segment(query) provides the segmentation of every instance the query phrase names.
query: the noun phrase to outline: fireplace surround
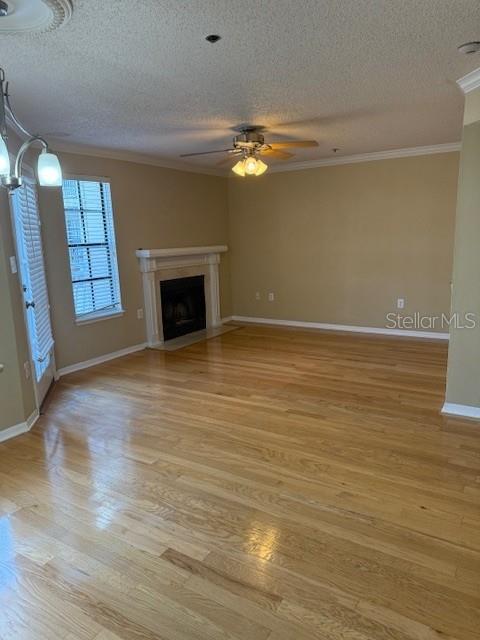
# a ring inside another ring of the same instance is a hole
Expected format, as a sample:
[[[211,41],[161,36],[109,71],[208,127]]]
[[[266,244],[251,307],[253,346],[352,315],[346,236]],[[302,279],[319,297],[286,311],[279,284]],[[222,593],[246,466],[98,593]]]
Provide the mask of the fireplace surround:
[[[205,307],[205,329],[221,327],[219,280],[219,266],[221,254],[227,251],[228,247],[224,245],[158,249],[140,249],[136,251],[143,282],[145,321],[148,346],[159,347],[171,338],[170,330],[164,331],[164,316],[162,312],[162,283],[168,281],[203,276]],[[164,284],[164,290],[169,289]]]

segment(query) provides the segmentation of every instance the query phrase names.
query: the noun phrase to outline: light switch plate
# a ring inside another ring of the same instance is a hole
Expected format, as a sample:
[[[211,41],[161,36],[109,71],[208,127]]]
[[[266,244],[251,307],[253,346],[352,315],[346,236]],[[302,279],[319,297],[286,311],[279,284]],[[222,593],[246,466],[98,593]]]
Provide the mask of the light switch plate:
[[[10,266],[11,272],[12,274],[16,274],[18,271],[17,265],[16,258],[15,256],[10,256],[9,260],[10,262]]]

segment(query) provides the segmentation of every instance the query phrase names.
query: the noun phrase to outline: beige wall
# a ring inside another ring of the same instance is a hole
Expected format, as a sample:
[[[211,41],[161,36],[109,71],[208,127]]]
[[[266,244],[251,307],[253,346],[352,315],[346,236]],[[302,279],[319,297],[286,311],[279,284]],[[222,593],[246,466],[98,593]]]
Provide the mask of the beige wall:
[[[64,213],[60,190],[39,189],[48,282],[51,302],[57,364],[59,368],[145,342],[145,320],[137,320],[137,309],[143,307],[143,294],[141,277],[135,252],[137,248],[157,248],[198,245],[227,244],[227,181],[222,178],[109,159],[62,153],[60,158],[64,174],[105,177],[110,177],[116,234],[122,301],[126,311],[123,316],[85,325],[75,325],[65,233]],[[221,283],[222,315],[230,315],[228,257],[222,256],[220,277]]]
[[[456,223],[453,280],[452,309],[461,319],[465,313],[474,313],[476,317],[476,327],[469,329],[464,328],[452,329],[449,350],[446,402],[450,403],[480,407],[480,175],[480,89],[467,95],[461,156]]]
[[[384,327],[386,314],[396,310],[396,298],[406,297],[405,315],[417,311],[427,314],[449,312],[454,220],[458,166],[458,153],[443,154],[325,167],[308,170],[267,174],[257,179],[229,179],[229,236],[233,306],[235,315],[379,327]],[[275,302],[267,302],[268,291],[275,292]],[[261,301],[255,299],[255,291],[261,292]]]
[[[115,160],[72,154],[60,154],[65,174],[106,177],[111,179],[124,316],[87,325],[75,325],[62,202],[60,190],[39,189],[47,272],[56,345],[57,367],[62,367],[145,342],[144,320],[137,320],[136,309],[143,306],[143,292],[135,252],[138,247],[165,247],[225,243],[231,250],[221,260],[222,316],[238,315],[366,326],[384,326],[386,313],[395,310],[396,297],[407,298],[405,313],[419,312],[437,314],[449,311],[451,260],[458,162],[458,154],[454,153],[319,168],[304,171],[268,174],[257,180],[227,179]],[[28,357],[18,280],[8,272],[8,256],[14,254],[6,209],[6,195],[0,203],[3,227],[0,282],[2,332],[0,362],[13,363],[6,374],[0,374],[1,428],[25,419],[33,407],[32,386],[23,375],[23,363]],[[267,291],[275,291],[275,302],[267,301]],[[255,301],[255,291],[261,292],[262,300]]]

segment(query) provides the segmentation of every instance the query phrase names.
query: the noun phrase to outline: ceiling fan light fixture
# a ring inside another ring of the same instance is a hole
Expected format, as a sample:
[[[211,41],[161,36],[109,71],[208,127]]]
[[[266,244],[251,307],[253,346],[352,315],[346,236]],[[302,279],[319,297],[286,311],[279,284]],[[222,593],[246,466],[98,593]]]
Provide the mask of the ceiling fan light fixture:
[[[232,167],[232,171],[237,175],[243,177],[245,177],[245,170],[244,165],[245,161],[243,159],[239,161]]]

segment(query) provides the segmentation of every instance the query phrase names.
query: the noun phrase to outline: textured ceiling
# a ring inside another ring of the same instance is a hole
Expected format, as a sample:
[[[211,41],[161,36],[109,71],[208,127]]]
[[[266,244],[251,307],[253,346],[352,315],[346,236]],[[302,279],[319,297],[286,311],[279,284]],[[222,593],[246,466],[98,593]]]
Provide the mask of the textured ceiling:
[[[182,153],[229,147],[233,127],[243,123],[265,125],[269,131],[267,141],[300,138],[318,139],[319,148],[298,150],[297,161],[330,157],[332,147],[339,147],[342,155],[459,141],[461,129],[463,98],[454,81],[480,65],[480,54],[461,56],[455,48],[464,41],[480,39],[480,2],[474,0],[154,0],[73,0],[74,14],[66,26],[50,33],[1,36],[0,60],[11,82],[12,101],[19,115],[32,130],[49,133],[51,141],[143,154],[172,162]],[[217,155],[194,160],[200,166],[215,166]],[[213,46],[203,39],[209,33],[219,33],[223,39]]]

